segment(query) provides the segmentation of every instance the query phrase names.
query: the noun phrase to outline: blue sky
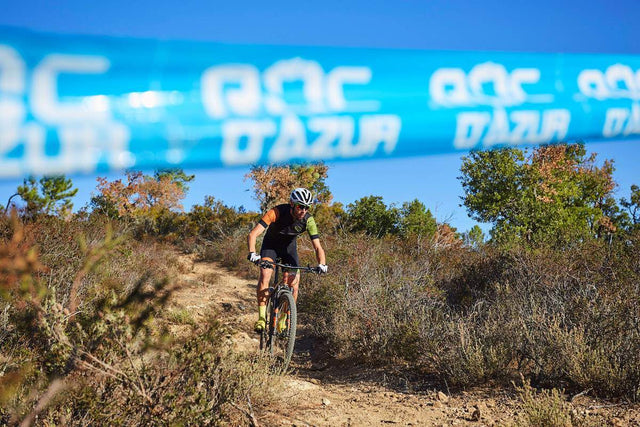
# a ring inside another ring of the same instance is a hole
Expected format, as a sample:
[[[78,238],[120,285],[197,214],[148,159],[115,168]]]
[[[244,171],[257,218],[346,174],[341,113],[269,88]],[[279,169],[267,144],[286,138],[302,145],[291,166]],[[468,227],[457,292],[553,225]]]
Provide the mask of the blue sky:
[[[563,2],[543,0],[534,2],[518,0],[508,2],[491,0],[473,2],[457,0],[389,1],[256,2],[252,1],[217,2],[213,1],[122,1],[90,2],[83,0],[53,2],[41,0],[24,0],[3,4],[0,24],[52,32],[258,44],[370,47],[437,50],[478,50],[482,51],[640,54],[640,27],[636,24],[640,13],[640,1],[599,1]],[[442,221],[446,220],[463,232],[475,224],[459,206],[462,189],[459,183],[460,154],[403,159],[330,163],[328,183],[336,201],[346,204],[369,194],[382,196],[387,203],[400,203],[418,198]],[[194,170],[196,179],[185,202],[186,209],[195,203],[202,203],[205,195],[212,195],[228,204],[256,209],[257,205],[249,190],[251,183],[243,180],[246,168],[222,170]],[[616,166],[615,179],[620,184],[617,197],[629,197],[630,184],[640,184],[637,168],[640,158],[640,140],[588,144],[587,150],[598,153],[598,159],[613,159]],[[84,205],[95,187],[95,176],[74,177],[74,184],[80,191],[74,201],[77,208]],[[16,181],[0,181],[0,203],[4,204],[20,182]],[[121,174],[111,174],[109,178],[118,178]]]

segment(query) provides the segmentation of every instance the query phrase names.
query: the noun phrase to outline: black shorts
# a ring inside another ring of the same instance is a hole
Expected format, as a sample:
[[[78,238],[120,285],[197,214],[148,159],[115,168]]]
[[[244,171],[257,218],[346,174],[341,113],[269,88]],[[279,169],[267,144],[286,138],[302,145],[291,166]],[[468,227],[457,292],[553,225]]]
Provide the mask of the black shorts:
[[[269,242],[264,242],[261,248],[260,255],[263,258],[269,258],[276,261],[279,257],[282,263],[295,266],[299,266],[299,262],[297,250],[297,245],[295,240],[287,245],[277,244],[273,244]],[[295,274],[295,269],[289,272]]]

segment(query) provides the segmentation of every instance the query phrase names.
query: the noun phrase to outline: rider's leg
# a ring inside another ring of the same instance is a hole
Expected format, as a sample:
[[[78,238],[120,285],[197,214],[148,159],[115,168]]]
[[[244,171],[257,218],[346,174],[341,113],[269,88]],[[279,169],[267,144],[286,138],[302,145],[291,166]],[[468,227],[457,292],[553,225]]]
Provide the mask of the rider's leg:
[[[292,289],[292,293],[295,301],[297,301],[299,277],[300,275],[289,272],[283,272],[283,278],[284,282]],[[287,326],[287,320],[288,316],[287,312],[283,312],[279,316],[277,327],[278,332],[284,331]]]
[[[260,275],[258,283],[256,297],[257,295],[258,306],[266,306],[268,298],[268,292],[269,282],[273,273],[273,269],[269,269],[261,268],[260,271]]]
[[[283,281],[291,288],[294,301],[297,301],[299,278],[300,275],[295,271],[287,271],[283,272]],[[295,239],[287,248],[285,253],[281,257],[286,264],[298,266],[299,262],[297,252],[297,245],[296,247]],[[281,331],[286,328],[287,313],[283,313],[279,321],[278,330]]]
[[[285,272],[283,278],[285,282],[292,289],[292,293],[295,301],[297,302],[298,292],[298,287],[300,280],[300,274],[294,270],[294,271]],[[294,239],[291,244],[287,247],[286,255],[282,257],[285,262],[290,265],[296,266],[300,265],[298,256],[297,249],[296,241]]]
[[[269,282],[272,275],[273,271],[272,269],[268,269],[260,268],[260,275],[257,287],[257,291],[256,293],[258,305],[259,313],[259,318],[254,327],[255,331],[259,331],[265,328],[266,324],[266,307],[268,299],[268,292]],[[273,261],[268,258],[262,258],[264,260]]]
[[[284,277],[284,279],[287,284],[291,289],[292,287],[292,293],[295,301],[297,302],[299,282],[300,282],[300,274],[294,274],[290,272],[285,272]]]

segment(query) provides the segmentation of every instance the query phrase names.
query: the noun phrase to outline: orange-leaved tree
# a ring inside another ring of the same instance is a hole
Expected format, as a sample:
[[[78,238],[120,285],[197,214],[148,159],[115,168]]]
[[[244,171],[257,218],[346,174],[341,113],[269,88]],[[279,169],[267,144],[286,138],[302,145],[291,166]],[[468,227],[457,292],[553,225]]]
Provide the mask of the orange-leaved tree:
[[[111,182],[101,177],[97,177],[97,187],[98,195],[94,196],[91,202],[95,210],[116,217],[153,217],[164,211],[179,211],[183,209],[181,201],[185,196],[188,189],[187,182],[193,181],[194,176],[185,174],[180,169],[156,171],[153,176],[146,175],[138,171],[126,172],[126,180],[119,179]]]
[[[328,167],[322,163],[276,166],[255,166],[245,175],[245,179],[251,179],[253,183],[254,196],[260,204],[260,208],[263,212],[277,204],[288,202],[290,193],[294,188],[301,187],[307,188],[312,192],[319,203],[329,205],[332,200],[332,196],[325,182],[327,177]]]

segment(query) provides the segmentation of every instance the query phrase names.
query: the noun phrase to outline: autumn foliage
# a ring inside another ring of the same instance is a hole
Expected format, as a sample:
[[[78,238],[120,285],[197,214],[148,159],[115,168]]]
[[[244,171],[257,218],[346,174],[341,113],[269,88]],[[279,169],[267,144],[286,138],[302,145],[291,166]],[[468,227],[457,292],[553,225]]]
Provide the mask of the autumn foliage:
[[[309,189],[314,195],[319,203],[327,205],[331,203],[333,197],[325,183],[329,167],[321,163],[316,164],[273,166],[254,166],[249,173],[245,175],[245,179],[249,179],[253,181],[254,194],[260,205],[260,210],[264,212],[279,203],[288,203],[290,193],[294,188],[301,187]]]
[[[97,178],[97,190],[104,207],[115,210],[119,216],[132,216],[145,215],[159,209],[182,210],[181,200],[185,197],[184,190],[167,176],[159,179],[145,175],[140,172],[128,172],[124,181],[120,179],[111,182],[101,177]]]

